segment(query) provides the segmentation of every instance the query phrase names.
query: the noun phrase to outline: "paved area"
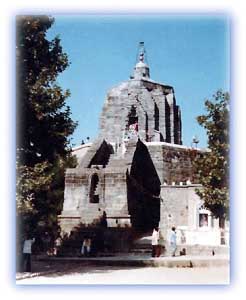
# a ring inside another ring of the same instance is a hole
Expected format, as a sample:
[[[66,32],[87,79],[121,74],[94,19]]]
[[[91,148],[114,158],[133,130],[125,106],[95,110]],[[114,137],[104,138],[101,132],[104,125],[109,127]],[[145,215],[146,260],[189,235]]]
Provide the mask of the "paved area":
[[[99,267],[91,266],[81,266],[67,272],[54,273],[41,276],[23,279],[17,281],[17,285],[47,285],[58,284],[67,285],[71,284],[84,285],[117,285],[121,284],[132,285],[174,285],[181,284],[212,285],[229,284],[229,267],[184,268],[148,267],[115,267],[97,266]]]
[[[194,256],[188,255],[184,256],[170,257],[162,256],[157,258],[153,258],[149,255],[136,255],[122,254],[117,256],[97,257],[92,257],[88,258],[82,257],[55,257],[48,259],[44,257],[44,261],[51,262],[58,262],[69,263],[67,262],[76,263],[86,263],[98,265],[119,266],[145,266],[182,267],[200,267],[219,266],[223,266],[228,265],[229,261],[229,257],[227,255],[207,256]]]
[[[69,257],[53,258],[45,257],[33,260],[32,269],[32,273],[17,273],[16,278],[18,284],[227,284],[229,281],[229,260],[228,256],[191,256],[169,257],[152,258],[147,255],[135,256],[137,255],[121,255],[113,257],[93,257],[89,258],[73,257]]]

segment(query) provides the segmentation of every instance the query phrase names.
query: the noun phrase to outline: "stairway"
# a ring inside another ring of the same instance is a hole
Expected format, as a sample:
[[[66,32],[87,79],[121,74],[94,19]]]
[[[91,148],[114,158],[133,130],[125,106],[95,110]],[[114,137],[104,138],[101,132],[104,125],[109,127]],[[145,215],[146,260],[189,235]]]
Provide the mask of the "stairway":
[[[107,166],[109,168],[121,168],[125,167],[126,168],[131,166],[132,160],[136,147],[136,142],[130,141],[126,147],[126,151],[124,154],[120,155],[116,153],[111,155]]]
[[[143,236],[139,238],[134,241],[130,250],[130,253],[136,255],[147,255],[151,256],[152,251],[151,238],[151,234],[148,233]]]
[[[99,139],[97,139],[92,145],[87,152],[81,161],[79,165],[80,168],[87,168],[90,162],[94,156],[101,144],[102,144],[103,140]]]
[[[99,182],[98,182],[95,187],[94,191],[94,195],[99,195],[100,193],[100,186]]]
[[[199,256],[208,256],[225,255],[229,256],[230,250],[228,246],[224,245],[213,246],[211,245],[177,245],[176,256],[180,256],[180,250],[181,252],[184,248],[185,249],[186,255]],[[151,241],[151,236],[150,234],[142,237],[134,241],[134,242],[130,250],[130,253],[136,255],[151,255],[152,250]],[[167,242],[165,243],[166,247],[166,251],[162,253],[162,256],[170,256],[170,252],[171,253],[169,244]]]

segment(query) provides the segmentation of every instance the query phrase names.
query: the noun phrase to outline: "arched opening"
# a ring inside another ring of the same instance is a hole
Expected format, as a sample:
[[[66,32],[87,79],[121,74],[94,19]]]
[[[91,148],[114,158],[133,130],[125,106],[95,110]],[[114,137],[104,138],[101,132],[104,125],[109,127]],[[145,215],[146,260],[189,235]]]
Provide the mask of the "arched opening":
[[[165,99],[165,121],[166,133],[165,142],[171,143],[171,132],[170,115],[170,108],[168,103]]]
[[[128,118],[127,129],[129,130],[130,128],[134,126],[135,130],[138,131],[138,118],[136,110],[136,106],[132,105],[131,108],[130,113],[129,111]]]
[[[102,165],[104,169],[105,167],[108,163],[110,156],[110,155],[114,153],[112,145],[109,144],[104,140],[100,146],[91,160],[88,166],[88,168],[91,168],[92,165]]]
[[[145,114],[145,126],[146,140],[148,143],[149,139],[148,124],[148,116],[146,112]]]
[[[93,174],[91,178],[90,191],[89,195],[89,199],[90,203],[99,203],[99,190],[98,192],[99,184],[99,178],[97,174]]]
[[[155,127],[154,129],[158,131],[159,131],[159,109],[156,103],[155,102],[154,109],[154,115],[155,123]]]
[[[160,187],[161,183],[158,175],[150,155],[147,147],[139,140],[138,140],[131,167],[130,173],[127,171],[127,192],[128,208],[131,219],[132,227],[140,232],[148,232],[155,227],[159,225],[160,217]]]

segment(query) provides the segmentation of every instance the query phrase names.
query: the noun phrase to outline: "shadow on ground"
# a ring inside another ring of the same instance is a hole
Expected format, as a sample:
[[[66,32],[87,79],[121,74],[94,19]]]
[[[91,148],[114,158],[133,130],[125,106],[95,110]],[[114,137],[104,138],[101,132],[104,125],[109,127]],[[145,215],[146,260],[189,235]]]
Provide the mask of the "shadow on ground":
[[[32,267],[32,273],[17,273],[17,280],[26,279],[24,278],[39,276],[52,277],[52,278],[66,275],[77,274],[100,273],[109,273],[116,270],[124,270],[139,269],[144,267],[132,266],[98,266],[94,265],[90,262],[91,263],[84,262],[80,264],[77,262],[71,262],[67,263],[61,262],[50,262],[34,261]]]

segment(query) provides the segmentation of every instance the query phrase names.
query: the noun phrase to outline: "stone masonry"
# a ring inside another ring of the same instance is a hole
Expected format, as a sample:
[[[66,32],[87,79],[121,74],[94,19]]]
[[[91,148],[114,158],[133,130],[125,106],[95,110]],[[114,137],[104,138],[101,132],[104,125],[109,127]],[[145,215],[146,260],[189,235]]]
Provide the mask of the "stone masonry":
[[[100,132],[99,136],[112,144],[123,139],[129,137],[129,128],[136,123],[138,135],[142,141],[160,141],[177,144],[182,144],[181,129],[181,114],[179,106],[177,106],[173,87],[155,82],[149,78],[149,67],[144,61],[144,55],[140,53],[139,61],[134,68],[134,74],[131,79],[118,85],[109,91],[104,105],[100,119]]]
[[[66,170],[64,204],[59,220],[62,231],[68,233],[76,226],[80,224],[87,226],[98,222],[104,211],[107,217],[107,223],[109,227],[132,227],[132,216],[129,212],[129,199],[133,199],[127,184],[127,177],[130,173],[137,145],[142,142],[146,148],[161,183],[159,197],[153,195],[149,196],[159,201],[160,219],[156,220],[166,233],[171,225],[180,226],[190,230],[197,215],[195,208],[199,200],[195,193],[194,185],[198,184],[192,165],[192,159],[202,151],[182,145],[181,114],[179,106],[177,106],[173,87],[151,81],[149,68],[145,61],[144,55],[145,51],[141,50],[133,74],[129,80],[120,84],[109,91],[104,104],[100,119],[99,137],[91,144],[82,145],[73,150],[79,161],[76,168]],[[136,187],[148,203],[146,187],[143,182],[151,174],[139,174],[140,182],[136,182]],[[143,166],[147,163],[145,158],[139,153]],[[144,204],[140,204],[145,211]],[[157,201],[155,207],[159,207]]]

